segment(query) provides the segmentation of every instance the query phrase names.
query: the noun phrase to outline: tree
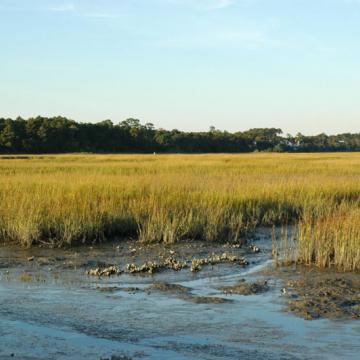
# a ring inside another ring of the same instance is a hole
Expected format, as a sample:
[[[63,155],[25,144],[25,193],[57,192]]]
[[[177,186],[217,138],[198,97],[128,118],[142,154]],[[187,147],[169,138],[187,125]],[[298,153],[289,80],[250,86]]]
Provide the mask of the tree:
[[[156,129],[152,123],[142,124],[139,119],[129,118],[116,125],[109,119],[96,123],[78,123],[70,119],[59,116],[49,118],[39,116],[25,120],[19,117],[14,120],[10,119],[0,118],[0,153],[59,153],[85,151],[92,152],[133,152],[137,153],[168,152],[200,153],[219,152],[282,151],[360,151],[360,134],[342,134],[329,136],[323,133],[315,136],[306,136],[299,133],[294,137],[289,134],[283,137],[281,129],[275,128],[254,128],[244,132],[230,133],[226,131],[221,131],[212,126],[209,131],[199,132],[184,132],[177,130]]]

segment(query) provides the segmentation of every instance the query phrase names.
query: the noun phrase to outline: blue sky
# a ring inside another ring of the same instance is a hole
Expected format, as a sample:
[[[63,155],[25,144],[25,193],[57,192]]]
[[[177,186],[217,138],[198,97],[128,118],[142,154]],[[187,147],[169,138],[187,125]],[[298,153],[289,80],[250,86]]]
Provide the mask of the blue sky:
[[[360,132],[360,0],[56,0],[0,0],[0,116],[64,115],[79,121],[98,121],[110,118],[116,123],[130,116],[139,118],[144,122],[152,122],[158,127],[186,130],[206,130],[211,126],[232,131],[258,127],[280,127],[286,132],[312,134],[319,133]]]

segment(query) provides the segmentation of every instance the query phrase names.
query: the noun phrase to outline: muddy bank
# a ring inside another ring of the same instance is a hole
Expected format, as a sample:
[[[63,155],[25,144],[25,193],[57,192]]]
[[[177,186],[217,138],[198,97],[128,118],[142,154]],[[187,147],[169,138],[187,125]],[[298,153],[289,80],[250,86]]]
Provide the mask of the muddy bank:
[[[293,312],[307,319],[329,318],[333,319],[346,318],[360,319],[360,279],[356,279],[352,274],[345,275],[337,274],[325,274],[318,276],[307,276],[301,279],[291,280],[287,282],[283,291],[289,297],[288,304],[288,309]]]
[[[342,273],[332,269],[321,270],[314,267],[307,267],[299,265],[291,265],[291,266],[276,268],[271,267],[261,272],[261,276],[270,276],[276,280],[280,287],[280,294],[285,306],[285,310],[307,320],[325,319],[340,320],[360,319],[360,274],[356,273]]]
[[[18,267],[29,268],[35,268],[39,267],[77,270],[82,269],[89,270],[99,268],[99,274],[93,275],[108,275],[100,272],[106,268],[114,266],[110,274],[119,273],[116,267],[131,273],[147,272],[151,273],[164,268],[179,270],[186,268],[197,267],[227,263],[232,263],[246,266],[247,262],[244,255],[253,253],[251,249],[234,244],[212,243],[200,241],[185,241],[171,245],[161,244],[153,244],[143,245],[137,241],[125,240],[124,241],[102,244],[94,246],[82,246],[65,249],[54,249],[41,247],[21,248],[15,245],[11,246],[0,244],[0,269],[6,269]]]

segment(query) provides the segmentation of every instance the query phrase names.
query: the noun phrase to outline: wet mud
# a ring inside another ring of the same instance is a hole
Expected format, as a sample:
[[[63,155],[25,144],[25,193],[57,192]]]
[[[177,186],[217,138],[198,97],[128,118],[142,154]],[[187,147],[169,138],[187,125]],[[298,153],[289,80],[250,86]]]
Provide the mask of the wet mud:
[[[262,293],[266,292],[270,289],[267,281],[259,281],[250,283],[246,282],[246,279],[242,279],[236,284],[231,286],[221,287],[220,290],[227,294],[251,295],[261,294]]]
[[[309,269],[301,268],[293,271],[288,270],[285,277],[284,286],[281,291],[287,300],[287,309],[292,312],[308,320],[324,318],[335,319],[360,319],[360,274],[352,273],[338,273],[332,270],[322,271],[315,269]]]
[[[192,294],[192,289],[181,285],[176,284],[162,283],[155,283],[150,286],[149,289],[174,295],[183,300],[192,302],[196,304],[220,304],[229,303],[233,302],[233,300],[220,297],[212,296],[200,296]]]
[[[333,272],[321,272],[298,267],[275,268],[271,259],[271,230],[261,228],[247,246],[236,244],[208,244],[200,242],[186,242],[181,244],[144,246],[133,241],[118,241],[108,244],[67,249],[0,247],[0,360],[13,358],[24,359],[177,359],[357,359],[359,351],[360,322],[354,320],[358,317],[360,284],[356,274],[340,274]]]

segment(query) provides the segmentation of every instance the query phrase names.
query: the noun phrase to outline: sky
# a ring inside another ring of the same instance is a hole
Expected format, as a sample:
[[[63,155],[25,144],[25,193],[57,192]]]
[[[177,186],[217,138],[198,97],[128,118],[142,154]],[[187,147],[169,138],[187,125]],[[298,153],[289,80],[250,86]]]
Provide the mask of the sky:
[[[21,117],[62,115],[83,122],[93,122],[110,119],[117,123],[129,117],[139,118],[143,123],[152,122],[157,127],[190,131],[208,130],[211,125],[221,130],[238,131],[260,127],[276,127],[291,135],[300,132],[304,134],[360,132],[360,0],[0,0],[0,117]]]

